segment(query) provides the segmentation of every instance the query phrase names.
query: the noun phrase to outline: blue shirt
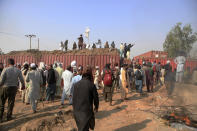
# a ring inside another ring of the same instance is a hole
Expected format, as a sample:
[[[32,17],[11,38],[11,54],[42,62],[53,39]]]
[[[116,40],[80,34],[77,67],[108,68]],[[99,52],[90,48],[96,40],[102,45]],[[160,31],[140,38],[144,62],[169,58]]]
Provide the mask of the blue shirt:
[[[80,75],[78,75],[72,78],[72,83],[71,81],[72,84],[70,94],[72,95],[74,91],[74,84],[81,80],[82,78],[82,76]]]

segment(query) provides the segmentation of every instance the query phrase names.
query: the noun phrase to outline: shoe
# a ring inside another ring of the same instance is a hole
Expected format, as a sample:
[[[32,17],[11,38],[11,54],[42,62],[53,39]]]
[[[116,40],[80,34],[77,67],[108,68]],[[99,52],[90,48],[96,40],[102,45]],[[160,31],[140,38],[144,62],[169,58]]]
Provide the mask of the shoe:
[[[111,106],[112,106],[112,103],[108,104]]]
[[[35,109],[33,112],[34,114],[38,112],[36,111]]]

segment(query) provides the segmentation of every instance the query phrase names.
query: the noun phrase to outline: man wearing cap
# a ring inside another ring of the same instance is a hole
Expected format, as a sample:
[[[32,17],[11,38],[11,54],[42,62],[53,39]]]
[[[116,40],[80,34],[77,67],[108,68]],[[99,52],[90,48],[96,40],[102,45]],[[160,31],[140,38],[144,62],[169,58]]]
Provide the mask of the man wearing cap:
[[[8,99],[8,104],[7,119],[8,121],[12,119],[12,113],[14,106],[15,98],[17,91],[18,81],[19,79],[22,84],[22,89],[26,88],[25,87],[25,85],[23,77],[21,71],[15,67],[14,68],[14,64],[15,64],[14,59],[9,58],[11,59],[8,59],[8,63],[9,67],[5,68],[2,72],[0,79],[0,122],[2,122],[2,120],[4,112],[4,106],[7,99]]]
[[[30,65],[31,71],[27,74],[26,78],[26,82],[28,82],[30,86],[29,87],[29,92],[28,96],[30,100],[30,102],[32,106],[33,113],[36,113],[36,104],[38,99],[40,99],[40,89],[43,83],[43,81],[42,76],[40,72],[36,70],[36,66],[35,63],[33,63]]]

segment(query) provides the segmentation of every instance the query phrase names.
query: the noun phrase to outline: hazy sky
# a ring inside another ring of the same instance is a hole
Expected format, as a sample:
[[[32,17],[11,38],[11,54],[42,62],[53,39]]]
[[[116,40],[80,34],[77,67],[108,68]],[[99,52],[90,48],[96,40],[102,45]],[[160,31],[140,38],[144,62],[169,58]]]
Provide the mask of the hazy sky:
[[[29,40],[23,35],[28,34],[36,34],[40,39],[40,46],[41,50],[50,50],[59,49],[59,45],[60,41],[68,39],[69,41],[69,47],[71,47],[73,43],[80,34],[84,32],[86,27],[90,27],[91,30],[90,35],[90,42],[96,42],[99,38],[104,43],[107,39],[110,44],[114,40],[118,49],[121,42],[131,43],[135,43],[135,45],[131,50],[132,57],[134,56],[150,50],[162,50],[162,45],[168,32],[177,22],[181,22],[184,24],[191,24],[193,29],[197,32],[197,0],[0,0],[0,47],[5,53],[14,50],[23,50],[29,48]],[[37,38],[32,40],[32,47],[37,49]]]

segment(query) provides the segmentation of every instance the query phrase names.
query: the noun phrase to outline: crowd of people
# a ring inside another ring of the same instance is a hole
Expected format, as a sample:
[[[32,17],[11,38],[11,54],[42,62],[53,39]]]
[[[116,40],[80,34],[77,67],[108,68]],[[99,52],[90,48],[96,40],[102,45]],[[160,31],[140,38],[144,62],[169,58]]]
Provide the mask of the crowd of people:
[[[150,93],[154,92],[154,87],[159,84],[161,85],[165,84],[169,95],[171,95],[173,87],[174,75],[172,68],[169,61],[163,66],[159,61],[158,63],[154,62],[144,61],[142,65],[136,62],[132,62],[131,64],[125,64],[119,65],[117,62],[115,65],[107,64],[102,71],[98,66],[94,67],[88,66],[84,67],[80,65],[77,65],[77,61],[72,61],[69,66],[68,65],[64,71],[62,63],[56,62],[50,65],[45,65],[45,62],[40,62],[39,66],[34,63],[25,62],[23,66],[15,65],[15,61],[12,59],[8,59],[8,67],[4,68],[2,63],[0,63],[0,122],[3,122],[4,106],[6,101],[8,98],[8,103],[7,120],[12,120],[12,113],[14,105],[16,93],[19,90],[21,94],[21,99],[24,104],[30,104],[32,108],[32,112],[36,114],[37,108],[37,103],[45,101],[50,102],[54,102],[55,98],[61,97],[60,105],[64,105],[64,100],[68,99],[69,103],[68,104],[73,106],[74,117],[79,131],[83,131],[91,129],[94,129],[95,122],[94,113],[98,111],[99,105],[99,99],[97,90],[103,90],[104,101],[109,102],[110,107],[112,105],[113,95],[114,91],[121,92],[121,101],[128,100],[127,94],[131,92],[138,92],[142,97],[146,89],[142,87],[147,87],[146,92]]]

